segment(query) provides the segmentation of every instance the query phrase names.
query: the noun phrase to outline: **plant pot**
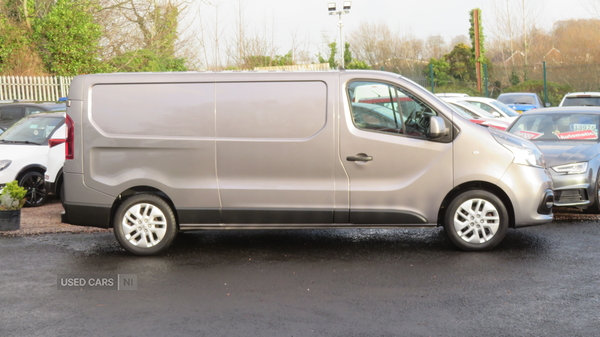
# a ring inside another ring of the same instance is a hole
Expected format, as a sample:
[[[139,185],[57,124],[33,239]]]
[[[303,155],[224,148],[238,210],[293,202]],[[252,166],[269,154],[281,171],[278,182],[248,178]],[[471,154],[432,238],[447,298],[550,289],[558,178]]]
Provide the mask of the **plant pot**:
[[[11,231],[20,229],[20,221],[21,209],[17,210],[10,210],[0,211],[0,231]]]

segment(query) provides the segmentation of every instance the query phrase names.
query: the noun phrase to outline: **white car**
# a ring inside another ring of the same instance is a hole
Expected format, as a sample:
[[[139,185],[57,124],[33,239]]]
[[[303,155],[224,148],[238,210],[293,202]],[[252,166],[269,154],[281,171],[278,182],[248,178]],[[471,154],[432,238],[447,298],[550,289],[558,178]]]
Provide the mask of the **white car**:
[[[42,205],[45,201],[49,193],[59,194],[62,181],[62,168],[65,158],[65,141],[66,137],[65,112],[52,112],[35,114],[22,119],[0,135],[0,187],[9,182],[15,180],[27,190],[25,206],[34,207]]]
[[[600,106],[600,92],[575,92],[573,93],[569,93],[564,96],[559,105],[560,106]]]
[[[465,118],[469,119],[473,123],[485,126],[492,127],[502,130],[506,130],[511,123],[503,118],[497,118],[481,109],[471,106],[467,103],[461,104],[453,100],[444,100],[452,109]]]
[[[483,109],[476,106],[465,100],[465,98],[443,98],[443,100],[449,103],[459,107],[471,114],[480,118],[494,118],[498,120],[501,120],[509,124],[513,122],[517,117],[519,115],[510,117],[505,117],[501,115],[491,113]]]
[[[467,102],[480,108],[492,114],[496,117],[500,117],[509,118],[512,120],[516,119],[520,114],[505,104],[495,99],[483,97],[465,97],[461,99]]]
[[[469,95],[468,94],[460,93],[436,93],[435,95],[442,98],[448,98],[453,97],[451,98],[458,97],[469,97]]]

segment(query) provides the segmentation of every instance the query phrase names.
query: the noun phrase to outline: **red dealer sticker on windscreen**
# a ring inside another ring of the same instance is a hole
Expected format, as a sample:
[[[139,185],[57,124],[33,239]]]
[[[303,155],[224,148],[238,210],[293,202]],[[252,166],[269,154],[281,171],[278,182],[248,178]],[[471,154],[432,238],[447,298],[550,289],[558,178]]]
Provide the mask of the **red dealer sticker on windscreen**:
[[[541,133],[530,131],[519,131],[515,133],[516,135],[526,139],[535,139],[543,135],[543,133]]]
[[[597,139],[597,137],[593,130],[581,130],[579,131],[575,131],[562,133],[558,133],[557,135],[559,139]]]

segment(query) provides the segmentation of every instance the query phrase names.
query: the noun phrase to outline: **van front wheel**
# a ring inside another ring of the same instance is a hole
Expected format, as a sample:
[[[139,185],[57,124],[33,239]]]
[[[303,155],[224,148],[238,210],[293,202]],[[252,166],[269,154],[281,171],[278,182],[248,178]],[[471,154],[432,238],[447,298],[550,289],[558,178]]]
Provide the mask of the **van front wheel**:
[[[162,199],[156,195],[148,194],[138,194],[127,199],[118,207],[114,220],[113,227],[116,238],[123,248],[132,253],[138,255],[151,255],[161,253],[169,247],[177,234],[177,225],[173,211],[169,205]]]
[[[482,251],[492,249],[502,241],[506,234],[508,227],[508,213],[505,206],[499,198],[493,194],[489,192],[481,190],[469,190],[459,195],[451,202],[445,215],[444,228],[445,232],[448,237],[458,248],[468,251]]]

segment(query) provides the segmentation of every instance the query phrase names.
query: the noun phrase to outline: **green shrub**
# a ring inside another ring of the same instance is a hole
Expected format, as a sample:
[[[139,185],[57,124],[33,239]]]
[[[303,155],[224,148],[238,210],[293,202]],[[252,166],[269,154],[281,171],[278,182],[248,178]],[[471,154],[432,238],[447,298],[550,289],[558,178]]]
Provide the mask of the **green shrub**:
[[[18,182],[15,180],[6,184],[5,186],[0,194],[0,210],[17,210],[21,209],[25,202],[26,189],[18,185]]]

